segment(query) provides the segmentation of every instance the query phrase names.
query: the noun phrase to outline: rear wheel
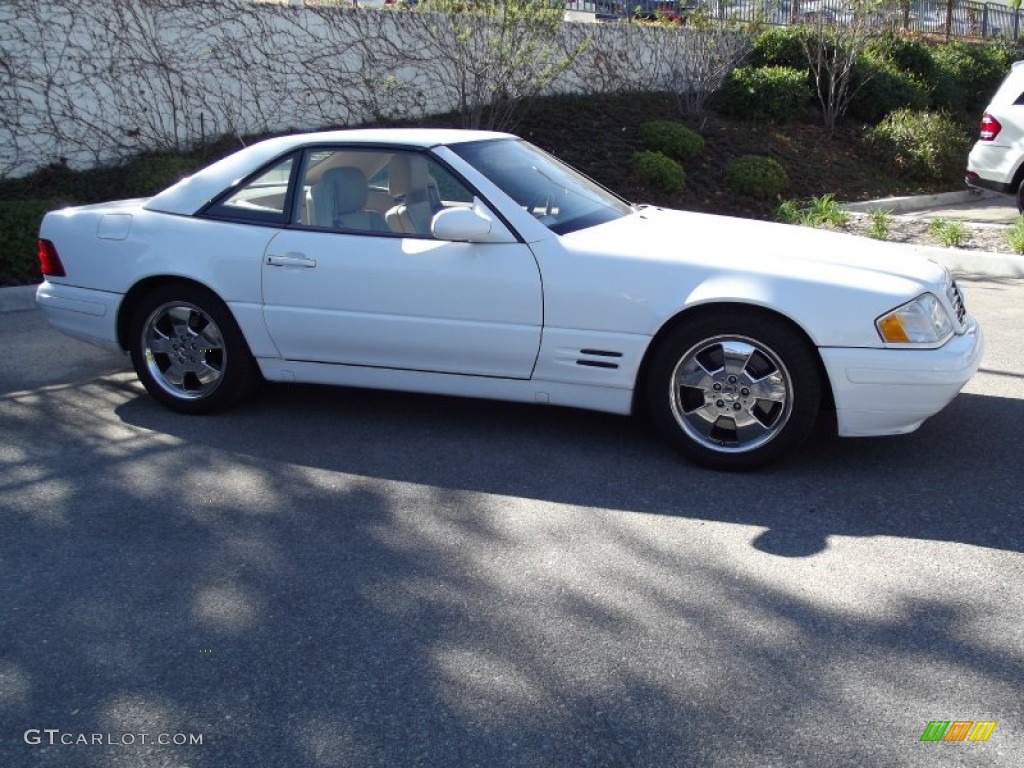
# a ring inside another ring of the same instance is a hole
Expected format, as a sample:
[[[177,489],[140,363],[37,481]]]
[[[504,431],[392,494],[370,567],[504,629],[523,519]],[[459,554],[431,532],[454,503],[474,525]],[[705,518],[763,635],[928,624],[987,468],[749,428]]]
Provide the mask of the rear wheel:
[[[1024,180],[1018,187],[1016,193],[1016,202],[1018,209],[1020,213],[1024,214]]]
[[[131,356],[137,375],[152,396],[172,410],[193,414],[210,413],[230,407],[252,391],[260,380],[258,368],[233,317],[221,300],[208,290],[194,285],[172,284],[159,287],[144,298],[136,308],[130,323]]]
[[[721,470],[753,469],[776,460],[803,442],[815,424],[821,401],[821,380],[814,348],[782,319],[756,310],[740,310],[701,315],[673,330],[656,348],[648,377],[648,406],[657,427],[682,453],[699,464]]]

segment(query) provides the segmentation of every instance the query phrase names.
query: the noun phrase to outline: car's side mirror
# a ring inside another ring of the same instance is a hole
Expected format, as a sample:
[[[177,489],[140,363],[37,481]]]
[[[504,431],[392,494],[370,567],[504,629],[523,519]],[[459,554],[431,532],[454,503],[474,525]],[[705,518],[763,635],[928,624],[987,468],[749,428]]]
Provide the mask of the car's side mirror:
[[[437,212],[432,221],[431,230],[434,237],[441,240],[459,242],[471,242],[485,240],[492,231],[492,221],[474,209],[466,207],[454,207]]]

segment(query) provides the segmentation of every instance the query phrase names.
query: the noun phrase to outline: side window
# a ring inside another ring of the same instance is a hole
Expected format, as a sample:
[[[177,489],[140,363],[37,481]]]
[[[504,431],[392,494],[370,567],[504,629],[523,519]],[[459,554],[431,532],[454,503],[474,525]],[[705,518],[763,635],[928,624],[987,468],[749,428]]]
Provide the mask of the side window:
[[[287,217],[285,209],[289,182],[294,164],[294,157],[290,156],[246,183],[228,197],[208,210],[210,215],[236,219],[243,219],[281,225],[286,223]]]
[[[473,195],[462,183],[426,154],[413,151],[390,151],[374,149],[309,150],[299,190],[297,222],[310,227],[344,232],[430,238],[432,217],[445,207],[473,205]]]
[[[377,150],[340,150],[309,150],[301,183],[298,216],[299,223],[320,229],[350,232],[386,234],[390,231],[386,223],[385,214],[392,201],[378,179],[381,170],[386,167],[391,157],[390,153]],[[371,187],[370,178],[375,181]]]

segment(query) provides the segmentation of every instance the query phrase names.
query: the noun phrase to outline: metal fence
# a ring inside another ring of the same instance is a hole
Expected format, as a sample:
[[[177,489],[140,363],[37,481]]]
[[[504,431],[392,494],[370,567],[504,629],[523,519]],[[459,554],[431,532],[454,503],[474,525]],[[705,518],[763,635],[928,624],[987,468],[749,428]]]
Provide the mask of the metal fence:
[[[644,19],[662,18],[683,20],[696,13],[704,13],[715,18],[783,25],[802,23],[842,23],[855,17],[848,0],[567,0],[566,9],[595,13],[598,19],[614,20],[639,18]],[[941,0],[934,2],[924,1],[902,2],[898,1],[868,13],[867,21],[873,28],[966,38],[1019,40],[1021,32],[1020,10],[996,3],[955,0],[950,4]]]

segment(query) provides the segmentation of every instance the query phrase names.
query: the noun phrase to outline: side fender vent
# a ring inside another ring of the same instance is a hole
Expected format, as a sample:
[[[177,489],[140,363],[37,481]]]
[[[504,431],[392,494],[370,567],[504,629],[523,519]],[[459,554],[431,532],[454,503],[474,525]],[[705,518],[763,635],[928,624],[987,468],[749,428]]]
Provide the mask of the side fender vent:
[[[615,369],[619,368],[619,363],[615,361],[623,357],[622,353],[617,351],[589,349],[582,349],[579,351],[580,357],[576,361],[576,365],[610,369]]]

